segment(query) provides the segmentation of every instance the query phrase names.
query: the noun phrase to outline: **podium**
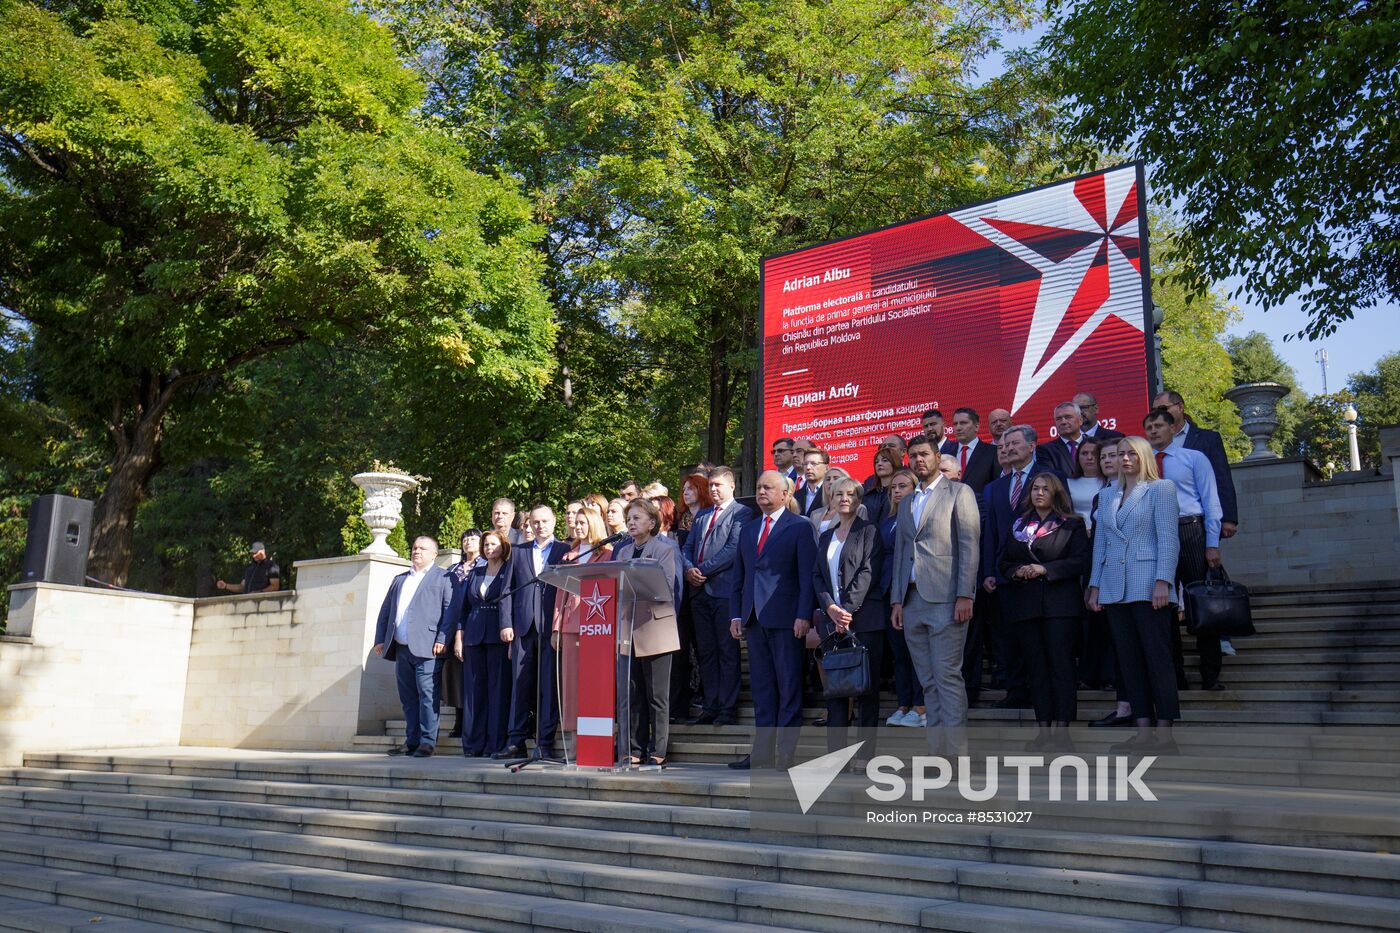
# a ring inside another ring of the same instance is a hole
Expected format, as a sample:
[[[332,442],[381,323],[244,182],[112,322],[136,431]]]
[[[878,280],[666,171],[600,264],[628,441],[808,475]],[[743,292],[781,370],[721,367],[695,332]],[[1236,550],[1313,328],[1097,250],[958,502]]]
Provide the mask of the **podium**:
[[[574,597],[560,619],[558,656],[561,729],[575,734],[575,763],[580,767],[626,769],[631,746],[630,711],[631,648],[636,618],[645,626],[652,613],[636,610],[648,603],[670,603],[674,597],[672,582],[658,561],[645,558],[631,561],[552,565],[542,569],[537,579]]]

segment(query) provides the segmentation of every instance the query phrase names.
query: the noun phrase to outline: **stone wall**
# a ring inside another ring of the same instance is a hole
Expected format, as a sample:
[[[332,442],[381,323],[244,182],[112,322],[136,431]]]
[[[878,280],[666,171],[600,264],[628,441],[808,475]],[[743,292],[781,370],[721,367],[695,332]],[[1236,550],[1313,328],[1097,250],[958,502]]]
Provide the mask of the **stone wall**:
[[[1382,582],[1400,582],[1400,483],[1394,466],[1400,459],[1400,426],[1382,429],[1382,446],[1385,465],[1382,469],[1338,474],[1328,482],[1311,464],[1301,459],[1277,459],[1234,464],[1232,471],[1239,500],[1240,532],[1222,544],[1222,557],[1232,578],[1251,586],[1294,586],[1306,584]]]
[[[34,583],[11,586],[7,633],[0,641],[0,764],[18,764],[23,752],[99,747],[174,745],[180,740],[194,602],[190,600],[121,591]]]
[[[381,722],[398,709],[391,664],[370,655],[379,606],[393,576],[407,566],[406,561],[372,555],[297,562],[297,591],[201,600],[196,607],[189,651],[189,686],[185,696],[181,744],[226,747],[301,748],[345,748],[361,726]]]

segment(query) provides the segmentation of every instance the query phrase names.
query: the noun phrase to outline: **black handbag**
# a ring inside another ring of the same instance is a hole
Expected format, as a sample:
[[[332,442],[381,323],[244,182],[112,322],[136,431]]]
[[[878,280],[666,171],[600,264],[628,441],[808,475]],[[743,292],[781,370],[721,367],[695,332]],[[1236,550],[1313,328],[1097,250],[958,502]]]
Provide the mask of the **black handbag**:
[[[871,677],[869,654],[866,648],[849,632],[844,635],[833,632],[824,638],[818,648],[819,661],[825,674],[824,698],[830,700],[862,696],[870,691]]]
[[[1223,567],[1208,569],[1205,580],[1188,583],[1183,586],[1187,631],[1197,635],[1235,637],[1255,634],[1250,607],[1248,587],[1230,580]]]

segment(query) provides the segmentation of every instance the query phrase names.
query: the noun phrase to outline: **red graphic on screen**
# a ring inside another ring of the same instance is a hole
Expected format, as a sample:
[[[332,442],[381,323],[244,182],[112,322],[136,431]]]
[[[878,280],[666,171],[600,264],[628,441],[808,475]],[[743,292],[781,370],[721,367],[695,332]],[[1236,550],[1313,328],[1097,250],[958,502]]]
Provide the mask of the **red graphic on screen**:
[[[763,281],[764,451],[780,436],[809,437],[860,479],[870,472],[870,457],[883,435],[918,433],[921,412],[938,407],[950,422],[955,408],[968,405],[980,412],[985,439],[988,411],[1006,407],[1016,423],[1029,423],[1045,441],[1052,436],[1054,406],[1081,391],[1097,396],[1101,423],[1134,434],[1147,406],[1149,377],[1144,308],[1149,290],[1140,225],[1144,205],[1137,165],[1129,165],[766,260]]]

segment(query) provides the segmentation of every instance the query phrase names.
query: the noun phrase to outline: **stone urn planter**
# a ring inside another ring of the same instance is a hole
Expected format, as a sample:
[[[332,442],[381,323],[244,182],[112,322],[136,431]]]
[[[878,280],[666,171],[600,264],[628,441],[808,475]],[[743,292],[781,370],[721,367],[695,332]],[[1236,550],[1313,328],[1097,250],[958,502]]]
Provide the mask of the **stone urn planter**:
[[[1274,382],[1259,382],[1239,385],[1225,392],[1223,396],[1235,403],[1240,412],[1243,432],[1248,436],[1254,447],[1243,459],[1247,462],[1268,459],[1278,459],[1278,455],[1268,448],[1268,444],[1278,426],[1277,407],[1279,401],[1290,392],[1289,387]]]
[[[399,522],[402,514],[402,495],[417,488],[420,482],[412,476],[400,472],[362,472],[351,478],[365,493],[362,516],[373,537],[372,543],[362,550],[361,554],[375,554],[395,557],[399,556],[387,545],[386,539]]]

